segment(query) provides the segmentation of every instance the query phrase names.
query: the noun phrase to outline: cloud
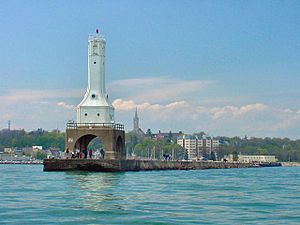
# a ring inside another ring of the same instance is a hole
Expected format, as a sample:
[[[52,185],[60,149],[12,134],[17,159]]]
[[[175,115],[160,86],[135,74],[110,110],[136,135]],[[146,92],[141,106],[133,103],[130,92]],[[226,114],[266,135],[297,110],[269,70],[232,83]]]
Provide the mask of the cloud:
[[[163,104],[152,104],[148,102],[137,103],[133,100],[126,100],[118,99],[113,102],[118,118],[123,120],[131,121],[137,106],[141,119],[141,125],[144,129],[151,128],[161,129],[164,127],[168,127],[167,131],[171,129],[175,131],[181,130],[190,133],[202,130],[219,135],[236,135],[269,136],[275,135],[282,136],[290,132],[288,130],[299,127],[300,115],[295,111],[273,107],[262,103],[255,103],[238,106],[228,105],[220,107],[209,107],[195,104],[185,101],[176,101]],[[129,123],[127,127],[132,125]]]
[[[205,80],[187,80],[169,77],[144,77],[146,78],[130,79],[114,81],[109,84],[109,89],[113,90],[116,96],[122,96],[123,99],[129,99],[133,100],[137,102],[154,102],[158,103],[181,100],[188,97],[192,97],[204,90],[206,87],[214,83],[213,81]]]
[[[153,104],[146,102],[139,104],[136,103],[132,100],[127,100],[117,99],[112,103],[116,110],[121,111],[131,111],[136,108],[143,112],[153,113],[153,111],[158,112],[160,117],[163,113],[166,117],[167,113],[170,118],[174,118],[174,116],[177,113],[188,115],[194,118],[200,118],[204,115],[208,116],[212,119],[216,119],[232,117],[232,118],[240,116],[244,114],[254,114],[261,111],[268,109],[267,105],[259,103],[245,105],[240,107],[230,106],[219,107],[211,108],[198,105],[194,105],[186,102],[187,101],[177,101],[166,104]],[[155,114],[152,115],[155,116]]]
[[[254,104],[250,104],[239,107],[233,106],[216,107],[210,110],[210,111],[213,115],[213,118],[216,119],[221,118],[225,116],[230,116],[230,115],[235,117],[240,116],[244,114],[251,113],[251,112],[253,113],[265,110],[269,107],[268,106],[264,104],[260,103],[256,103]]]
[[[75,110],[77,107],[74,105],[68,104],[64,102],[58,102],[57,105],[65,109]]]
[[[134,78],[130,79],[116,80],[111,82],[112,86],[113,85],[119,86],[126,87],[130,86],[128,87],[143,85],[151,85],[160,84],[165,82],[170,79],[166,78],[168,77],[163,76],[161,77],[152,77]]]
[[[277,131],[284,130],[299,126],[300,122],[300,116],[296,115],[298,116],[295,116],[287,117],[281,120],[269,127],[269,129],[273,131]]]
[[[216,89],[214,81],[190,80],[172,79],[169,77],[161,77],[149,78],[130,79],[114,81],[109,84],[113,96],[123,96],[115,99],[112,103],[116,110],[116,122],[125,123],[126,130],[131,130],[135,108],[138,108],[141,127],[144,129],[151,128],[155,133],[155,130],[176,131],[181,130],[187,133],[191,133],[203,130],[211,134],[233,136],[238,135],[259,136],[286,136],[299,138],[300,120],[300,110],[283,109],[257,101],[244,104],[246,103],[233,104],[234,100],[224,101],[225,96],[215,97],[215,101],[208,102],[198,101],[201,96],[207,101],[207,91]],[[5,94],[0,95],[0,101],[2,106],[0,109],[0,127],[7,127],[7,120],[12,120],[12,128],[18,128],[33,129],[41,127],[45,129],[64,128],[66,121],[76,118],[75,110],[77,105],[84,96],[84,89],[72,89],[68,90],[58,89],[54,90],[21,89],[17,90],[12,90]]]
[[[153,104],[146,102],[139,104],[135,103],[133,100],[129,100],[115,99],[112,104],[116,110],[123,111],[130,111],[136,108],[141,111],[156,111],[169,110],[173,110],[179,108],[180,108],[186,105],[186,103],[185,101],[173,102],[165,105],[159,104]]]
[[[0,96],[0,101],[2,106],[0,109],[0,127],[6,127],[7,120],[12,120],[12,129],[18,129],[18,128],[30,130],[42,127],[42,128],[51,130],[58,127],[64,130],[65,122],[70,119],[74,119],[75,114],[74,112],[75,106],[67,102],[73,101],[78,102],[81,97],[83,96],[84,90],[75,89],[71,90],[57,89],[19,89],[15,90],[11,90],[7,93],[3,93]]]
[[[130,100],[126,101],[127,100],[123,101],[122,99],[118,99],[114,100],[112,104],[115,109],[122,111],[126,111],[134,109],[137,107],[137,104],[133,102],[135,101]]]
[[[40,101],[44,99],[48,99],[69,98],[77,98],[83,95],[81,90],[70,90],[54,89],[50,90],[30,89],[19,89],[15,90],[12,90],[5,95],[1,95],[0,97],[0,101],[3,103],[10,103],[23,101],[22,102],[34,101],[38,100]]]
[[[157,111],[155,112],[160,112],[164,110],[170,110],[175,109],[184,105],[185,105],[185,102],[184,101],[174,102],[164,105],[160,104],[153,104],[146,102],[139,104],[135,103],[133,100],[129,100],[115,99],[112,104],[116,110],[123,111],[130,111],[135,109],[138,108],[138,110],[143,111],[147,111],[152,112]]]

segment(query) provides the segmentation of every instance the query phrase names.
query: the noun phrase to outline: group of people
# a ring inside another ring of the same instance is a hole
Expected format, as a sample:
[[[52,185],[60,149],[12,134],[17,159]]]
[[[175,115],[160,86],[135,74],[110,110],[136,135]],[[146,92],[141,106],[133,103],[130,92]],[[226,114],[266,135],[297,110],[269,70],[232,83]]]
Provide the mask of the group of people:
[[[72,158],[86,158],[84,159],[88,158],[88,155],[90,159],[91,157],[92,159],[93,153],[92,149],[89,150],[85,149],[81,151],[77,149],[76,148],[76,152],[72,152]]]
[[[171,159],[171,155],[169,154],[163,154],[164,161],[170,161]]]
[[[66,150],[66,156],[67,160],[69,158],[75,159],[76,158],[82,159],[81,158],[87,159],[88,158],[92,159],[93,157],[93,151],[92,149],[86,150],[88,149],[85,149],[81,151],[79,149],[75,149],[77,150],[71,152],[71,158],[70,156],[70,152],[68,147]],[[105,152],[102,147],[102,149],[100,151],[100,158],[104,160]],[[97,152],[99,155],[99,151],[98,153],[97,151],[94,158],[98,158],[97,156]]]

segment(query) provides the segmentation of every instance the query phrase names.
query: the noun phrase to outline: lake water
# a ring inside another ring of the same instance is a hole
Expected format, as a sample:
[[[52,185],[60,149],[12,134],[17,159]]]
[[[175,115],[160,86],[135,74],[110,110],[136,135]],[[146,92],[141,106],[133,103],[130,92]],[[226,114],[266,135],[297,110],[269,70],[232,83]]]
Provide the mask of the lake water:
[[[42,165],[0,165],[1,176],[0,183],[0,224],[300,224],[300,167],[255,168],[249,169],[223,169],[187,171],[161,171],[109,173],[73,172],[42,172]]]

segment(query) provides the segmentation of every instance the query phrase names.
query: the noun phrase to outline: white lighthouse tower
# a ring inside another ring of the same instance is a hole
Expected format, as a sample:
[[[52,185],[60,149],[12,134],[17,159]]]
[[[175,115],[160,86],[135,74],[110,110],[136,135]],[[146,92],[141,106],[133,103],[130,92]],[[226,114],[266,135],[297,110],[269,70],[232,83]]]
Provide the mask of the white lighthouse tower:
[[[77,107],[77,124],[92,123],[114,123],[114,109],[109,101],[108,96],[105,89],[105,46],[106,42],[103,36],[100,35],[97,28],[95,35],[90,35],[88,41],[88,86],[85,95],[83,99]]]

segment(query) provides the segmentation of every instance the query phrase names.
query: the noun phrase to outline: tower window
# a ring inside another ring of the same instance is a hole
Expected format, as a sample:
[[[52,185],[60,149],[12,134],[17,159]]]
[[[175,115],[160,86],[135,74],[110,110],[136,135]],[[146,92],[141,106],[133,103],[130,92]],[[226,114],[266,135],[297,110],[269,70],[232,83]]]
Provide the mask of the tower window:
[[[87,113],[86,113],[83,115],[87,116]]]
[[[97,113],[97,116],[100,116],[100,113]]]
[[[97,96],[94,94],[92,94],[91,97],[94,98]]]
[[[96,61],[94,61],[94,64],[96,64]]]

